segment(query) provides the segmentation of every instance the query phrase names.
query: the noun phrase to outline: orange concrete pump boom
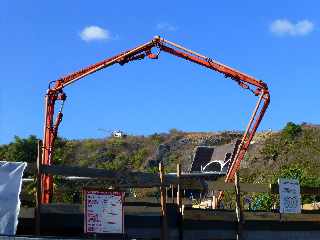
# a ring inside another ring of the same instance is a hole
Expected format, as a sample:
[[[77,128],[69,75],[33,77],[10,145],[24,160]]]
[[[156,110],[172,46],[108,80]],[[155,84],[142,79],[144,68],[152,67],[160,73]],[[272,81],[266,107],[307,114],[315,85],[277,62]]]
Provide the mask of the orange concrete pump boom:
[[[254,78],[250,76],[195,52],[157,36],[150,41],[142,45],[109,58],[68,75],[50,83],[47,92],[45,102],[45,116],[42,158],[41,164],[46,165],[51,165],[53,160],[54,144],[57,134],[59,125],[62,121],[63,113],[62,115],[63,104],[66,99],[66,95],[63,90],[67,86],[82,78],[95,72],[118,63],[122,65],[131,61],[140,60],[146,57],[153,59],[157,59],[161,51],[165,52],[192,62],[221,73],[225,75],[225,77],[233,80],[243,88],[252,92],[255,96],[259,96],[258,101],[243,136],[234,160],[228,171],[225,181],[229,182],[233,181],[236,172],[240,168],[240,163],[244,156],[255,133],[270,102],[270,97],[267,85],[262,81]],[[41,186],[42,190],[41,203],[50,203],[53,191],[53,181],[52,176],[47,175],[43,175],[41,179]],[[61,100],[61,106],[54,121],[54,117],[55,103]]]

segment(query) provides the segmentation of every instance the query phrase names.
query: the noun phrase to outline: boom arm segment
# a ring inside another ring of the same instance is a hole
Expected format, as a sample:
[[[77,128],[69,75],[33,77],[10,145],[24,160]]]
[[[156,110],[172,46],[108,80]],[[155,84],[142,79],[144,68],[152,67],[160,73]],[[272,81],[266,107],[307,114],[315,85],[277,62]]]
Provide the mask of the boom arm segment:
[[[133,49],[119,54],[61,78],[55,81],[54,87],[50,85],[46,96],[45,113],[45,121],[43,143],[42,164],[50,165],[52,162],[55,138],[56,138],[59,125],[62,120],[62,111],[63,103],[66,98],[63,88],[80,79],[95,72],[118,63],[122,65],[130,61],[139,60],[148,57],[152,59],[157,59],[160,51],[163,51],[221,73],[235,81],[243,88],[252,91],[256,96],[260,96],[258,102],[250,120],[247,128],[244,134],[234,161],[228,171],[225,182],[233,181],[236,171],[240,168],[240,163],[243,158],[265,112],[268,106],[270,99],[267,85],[263,82],[227,66],[181,46],[157,36],[150,41]],[[51,202],[53,187],[52,177],[44,175],[42,178],[42,203],[47,203]],[[53,122],[54,117],[54,108],[56,101],[62,101],[62,105],[57,115],[55,122]],[[152,53],[153,47],[159,50],[157,54]]]
[[[250,76],[232,68],[216,61],[212,60],[212,59],[200,54],[185,48],[179,45],[159,37],[160,41],[160,49],[165,51],[171,54],[185,59],[216,71],[223,74],[227,77],[229,77],[238,82],[241,81],[244,83],[252,85],[260,89],[268,89],[267,85],[262,81],[254,78]]]
[[[136,55],[143,52],[147,52],[151,50],[151,48],[155,46],[155,41],[153,40],[151,41],[146,43],[128,51],[119,54],[92,65],[66,76],[61,78],[56,81],[56,86],[52,89],[56,91],[62,89],[66,86],[86,76],[110,66],[116,63],[123,64],[127,62],[125,61],[130,61],[132,57],[136,56],[137,57]],[[131,60],[135,60],[137,59],[133,59]]]

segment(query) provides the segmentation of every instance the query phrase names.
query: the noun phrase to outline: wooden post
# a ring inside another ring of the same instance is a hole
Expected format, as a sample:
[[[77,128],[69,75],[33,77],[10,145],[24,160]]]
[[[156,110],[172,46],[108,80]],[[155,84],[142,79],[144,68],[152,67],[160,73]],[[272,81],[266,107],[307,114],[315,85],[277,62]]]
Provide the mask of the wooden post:
[[[165,187],[165,190],[166,200],[168,200],[168,187]]]
[[[217,209],[218,208],[217,199],[217,198],[214,194],[213,192],[212,199],[212,209]]]
[[[236,201],[236,207],[237,225],[237,240],[239,240],[243,239],[243,235],[242,237],[243,231],[243,216],[241,202],[241,194],[240,190],[239,177],[238,172],[236,172],[235,177],[235,183]]]
[[[177,200],[177,204],[180,212],[182,212],[182,199],[180,194],[181,194],[180,184],[181,170],[180,164],[177,164],[177,181],[178,179],[177,183],[178,181],[177,188],[177,195],[176,193]]]
[[[182,199],[180,186],[181,168],[180,164],[178,162],[177,167],[177,189],[176,198],[177,196],[176,202],[178,207],[179,213],[179,221],[178,225],[179,233],[179,240],[182,240],[183,238],[183,218],[182,213],[183,215],[182,206]]]
[[[173,204],[174,202],[174,185],[170,185],[171,187],[171,198]]]
[[[36,179],[37,187],[36,198],[35,219],[36,225],[35,223],[36,231],[36,235],[40,235],[41,233],[40,229],[40,225],[41,203],[41,164],[42,146],[42,141],[40,140],[38,140],[37,151],[37,166]]]
[[[160,179],[161,186],[160,184],[160,194],[161,212],[162,223],[161,236],[161,240],[167,240],[168,238],[168,229],[167,220],[166,201],[166,190],[164,184],[164,167],[162,163],[160,161],[159,165]]]

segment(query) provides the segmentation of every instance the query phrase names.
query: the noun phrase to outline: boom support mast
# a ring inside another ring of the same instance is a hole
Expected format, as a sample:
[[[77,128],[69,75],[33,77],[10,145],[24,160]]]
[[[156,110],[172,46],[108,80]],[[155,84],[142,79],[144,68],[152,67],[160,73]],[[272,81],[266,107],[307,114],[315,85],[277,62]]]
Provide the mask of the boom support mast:
[[[240,167],[240,163],[243,158],[256,131],[270,102],[270,97],[267,85],[264,82],[211,59],[177,44],[157,36],[150,41],[133,49],[126,51],[80,70],[54,81],[54,85],[49,84],[45,102],[45,118],[43,142],[42,160],[42,164],[47,165],[51,165],[53,160],[54,144],[57,134],[59,125],[62,120],[62,116],[63,104],[66,99],[66,94],[62,91],[65,87],[95,72],[113,65],[117,63],[123,65],[131,61],[140,60],[146,57],[153,59],[157,59],[161,51],[165,52],[184,59],[202,66],[224,74],[226,78],[231,78],[243,88],[251,91],[254,95],[259,97],[257,103],[238,149],[238,151],[232,164],[229,168],[225,181],[230,182],[234,180],[235,173]],[[50,203],[52,199],[53,189],[53,180],[51,176],[43,175],[41,179],[42,195],[41,199],[42,203]],[[55,103],[61,100],[61,107],[54,121],[54,117]],[[156,54],[151,51],[154,49],[158,49]]]

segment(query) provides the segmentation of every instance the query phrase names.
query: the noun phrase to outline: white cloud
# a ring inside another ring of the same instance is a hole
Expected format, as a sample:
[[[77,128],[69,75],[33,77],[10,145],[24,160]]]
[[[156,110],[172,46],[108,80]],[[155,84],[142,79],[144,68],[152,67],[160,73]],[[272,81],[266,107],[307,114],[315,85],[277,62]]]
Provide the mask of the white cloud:
[[[279,36],[283,36],[287,35],[292,36],[302,36],[306,35],[310,33],[314,30],[314,23],[308,20],[302,20],[295,23],[292,22],[286,19],[276,19],[278,20],[273,21],[270,26],[270,31],[274,34]]]
[[[156,26],[156,27],[158,30],[171,31],[176,31],[177,29],[177,27],[169,23],[165,22],[160,22],[162,23],[158,23]]]
[[[106,29],[100,28],[102,27],[91,25],[93,26],[88,26],[83,29],[80,34],[81,39],[87,42],[92,41],[103,40],[107,40],[111,39],[111,32]]]

